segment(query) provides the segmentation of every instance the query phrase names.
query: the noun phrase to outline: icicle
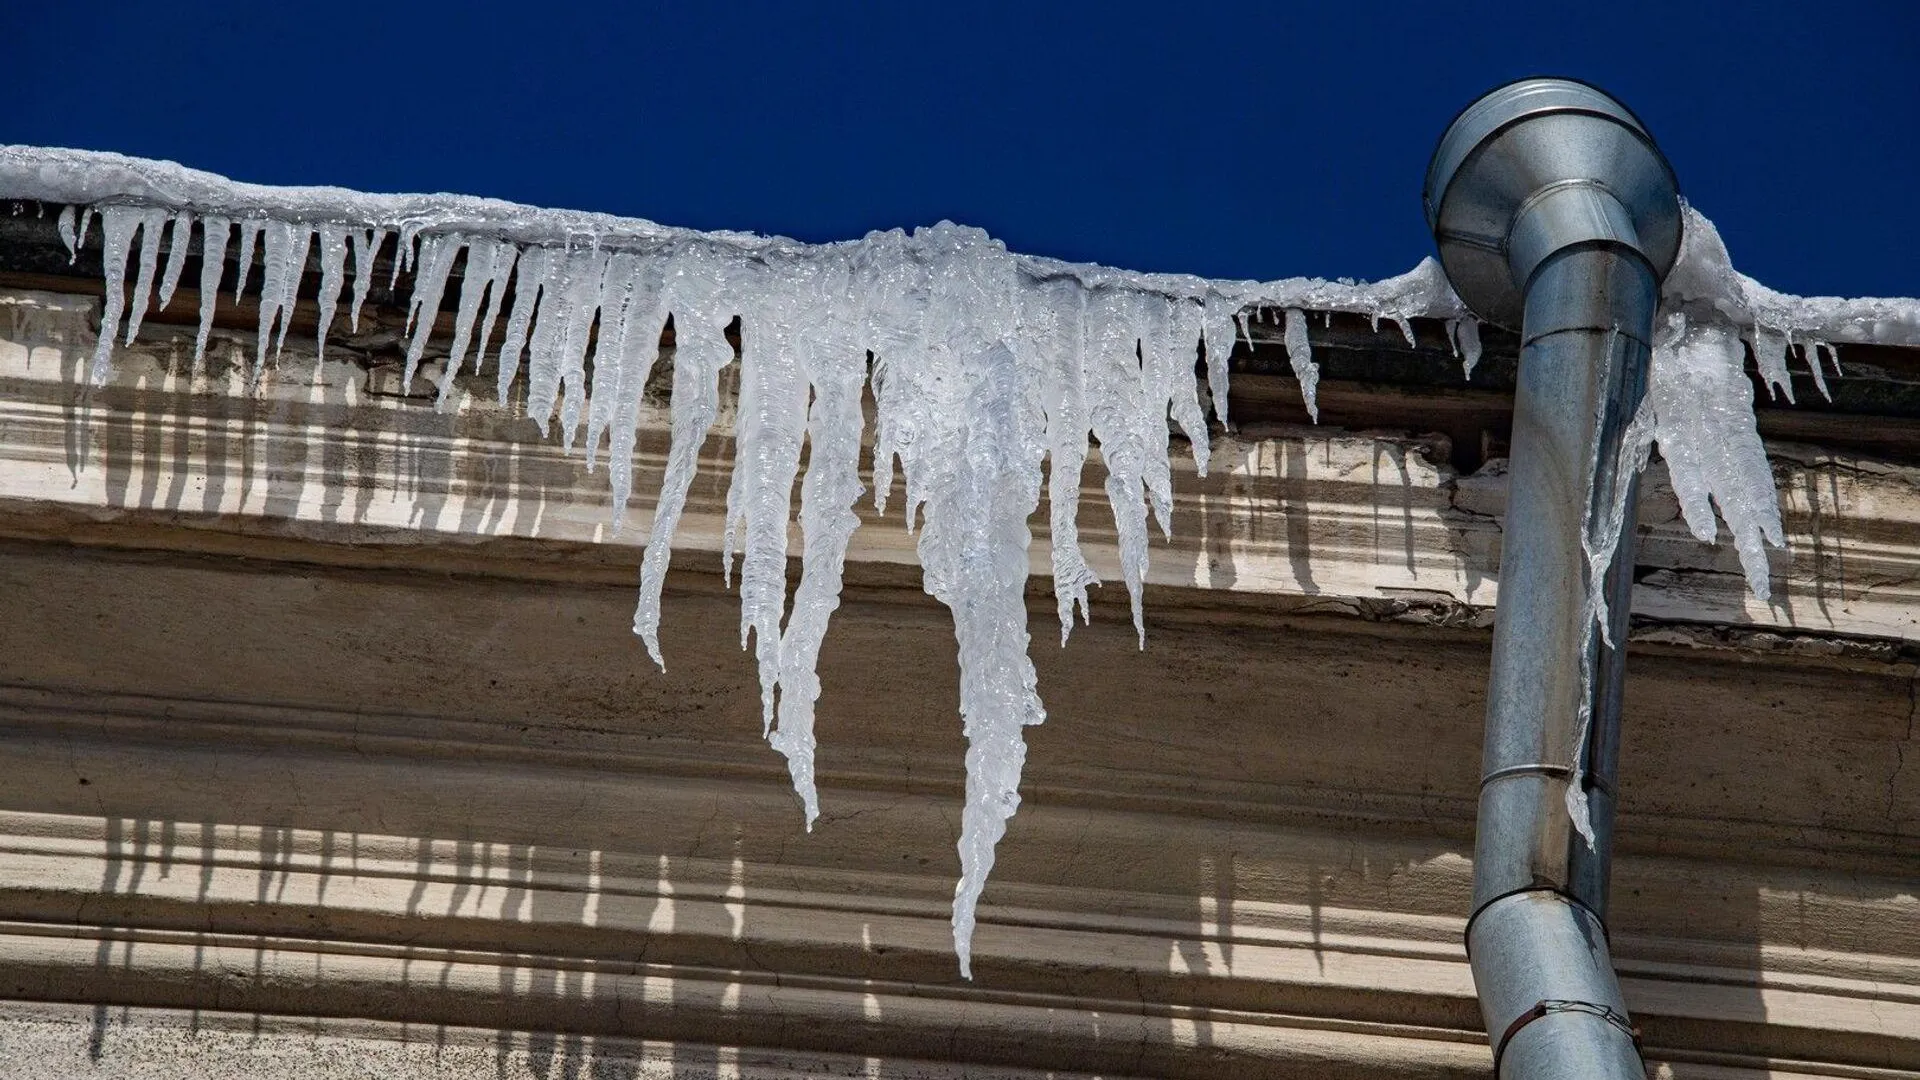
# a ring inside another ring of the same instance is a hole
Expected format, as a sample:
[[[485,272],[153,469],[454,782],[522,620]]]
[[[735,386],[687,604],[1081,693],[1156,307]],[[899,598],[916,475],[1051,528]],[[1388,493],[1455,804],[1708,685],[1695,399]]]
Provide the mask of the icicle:
[[[1635,508],[1629,503],[1635,480],[1649,460],[1657,423],[1655,403],[1650,394],[1643,398],[1624,430],[1611,462],[1601,462],[1598,435],[1604,429],[1608,404],[1603,396],[1598,404],[1595,419],[1596,440],[1588,474],[1592,479],[1581,539],[1583,555],[1587,613],[1581,632],[1581,694],[1571,778],[1564,797],[1573,825],[1591,849],[1595,843],[1584,779],[1591,731],[1594,684],[1595,635],[1606,648],[1617,647],[1611,635],[1611,618],[1606,591],[1606,577]],[[1606,360],[1609,370],[1601,375],[1601,385],[1613,385],[1612,367],[1640,348],[1616,330],[1610,333]]]
[[[1087,411],[1084,362],[1086,291],[1077,281],[1058,280],[1028,291],[1022,321],[1031,336],[1026,346],[1048,366],[1045,387],[1046,440],[1050,462],[1048,473],[1052,575],[1063,648],[1071,635],[1076,607],[1084,621],[1091,621],[1087,588],[1101,583],[1086,561],[1078,541],[1077,518],[1082,470],[1087,456],[1090,421]],[[1220,392],[1215,408],[1224,408],[1224,390]]]
[[[276,358],[282,353],[286,335],[297,304],[299,288],[303,280],[314,234],[312,228],[304,223],[296,223],[293,229],[292,246],[282,264],[282,280],[278,291],[281,307],[275,345]]]
[[[62,206],[57,219],[57,228],[60,238],[69,251],[69,265],[77,259],[78,247],[75,219],[75,207],[70,204]]]
[[[1810,340],[1801,346],[1802,354],[1811,374],[1817,390],[1826,401],[1831,402],[1832,398],[1818,355],[1818,343]],[[1792,336],[1790,333],[1787,339],[1789,349],[1792,345]]]
[[[607,256],[595,248],[579,248],[570,252],[551,252],[547,278],[540,290],[540,303],[526,357],[526,413],[545,435],[561,392],[566,392],[571,415],[563,415],[563,443],[571,449],[574,442],[574,421],[578,421],[586,350],[603,278],[607,272]],[[517,301],[506,330],[510,343],[515,337],[515,322],[520,316],[520,305]]]
[[[605,300],[609,254],[594,246],[572,271],[579,275],[566,312],[566,336],[561,355],[561,403],[560,414],[564,446],[572,447],[585,401],[585,354],[593,338],[596,314]]]
[[[354,278],[350,311],[350,329],[357,334],[360,312],[370,293],[375,259],[389,231],[380,227],[364,231],[355,229],[348,234],[353,248]]]
[[[1139,411],[1133,418],[1140,441],[1142,476],[1151,509],[1163,537],[1171,537],[1172,483],[1169,447],[1169,404],[1173,396],[1169,354],[1169,303],[1164,297],[1130,294],[1128,306],[1138,341],[1140,365]]]
[[[1207,361],[1207,377],[1210,399],[1215,415],[1223,427],[1229,424],[1228,409],[1229,362],[1236,335],[1236,319],[1241,305],[1210,293],[1204,302],[1203,327],[1202,332]]]
[[[546,281],[542,289],[528,352],[529,382],[527,412],[546,435],[562,390],[566,393],[569,409],[562,417],[563,445],[571,448],[583,392],[584,358],[605,272],[606,255],[595,247],[552,253]],[[509,339],[513,339],[513,322],[510,318]],[[516,302],[514,319],[519,318],[520,308]]]
[[[143,212],[133,208],[114,206],[103,210],[103,235],[102,254],[105,285],[105,301],[96,347],[89,374],[90,380],[97,385],[104,384],[111,371],[111,355],[125,306],[125,274],[133,234],[142,224]]]
[[[622,252],[611,256],[606,272],[599,332],[595,339],[591,361],[591,383],[588,390],[588,424],[584,447],[584,459],[589,473],[593,471],[599,445],[611,424],[621,392],[627,358],[627,342],[632,316],[639,259],[634,254]],[[619,528],[626,503],[617,498],[613,507],[613,526]]]
[[[1145,640],[1142,592],[1148,567],[1148,541],[1141,441],[1136,425],[1142,412],[1136,335],[1132,325],[1129,298],[1119,290],[1101,289],[1091,295],[1086,316],[1088,387],[1091,426],[1108,473],[1105,486],[1118,534],[1122,572],[1141,649]]]
[[[237,258],[238,269],[235,290],[235,298],[238,303],[243,299],[244,289],[251,272],[257,240],[266,223],[260,220],[242,220],[240,224],[240,242]]]
[[[463,237],[452,234],[432,234],[421,241],[421,252],[408,307],[407,332],[411,334],[403,371],[402,387],[410,387],[426,346],[435,328],[446,281],[454,261],[465,242]]]
[[[623,342],[612,418],[609,452],[609,478],[613,494],[614,527],[616,534],[621,530],[632,487],[633,455],[637,439],[644,392],[662,352],[661,344],[666,313],[661,304],[667,263],[655,255],[636,258],[637,265],[625,272],[631,284],[630,306],[621,331]]]
[[[1169,416],[1189,439],[1191,453],[1199,475],[1206,475],[1210,449],[1204,417],[1200,410],[1193,372],[1200,338],[1200,317],[1197,305],[1160,296],[1135,293],[1131,304],[1140,336],[1142,395],[1138,420],[1144,469],[1143,475],[1154,514],[1163,536],[1171,537],[1173,500],[1169,447]]]
[[[311,239],[311,231],[306,225],[270,220],[265,224],[262,251],[263,274],[259,307],[257,350],[254,371],[256,379],[263,369],[269,342],[273,342],[276,354],[283,345],[287,326],[291,318]],[[272,333],[277,325],[277,337]]]
[[[492,338],[497,319],[503,308],[505,290],[514,272],[519,253],[517,245],[504,241],[495,245],[487,292],[474,341],[474,374],[479,376],[485,357],[488,343]]]
[[[548,435],[562,375],[559,353],[564,346],[563,310],[567,307],[572,278],[568,271],[571,254],[564,252],[550,252],[547,279],[542,285],[527,340],[528,387],[525,413],[533,420],[543,436]]]
[[[390,269],[389,291],[397,291],[398,277],[402,272],[413,268],[415,257],[415,242],[422,229],[422,224],[417,222],[409,222],[402,225],[399,230],[395,257]]]
[[[322,225],[317,228],[319,245],[321,280],[317,297],[318,317],[316,336],[316,360],[323,360],[326,341],[344,287],[345,265],[348,243],[348,231],[336,225]]]
[[[1463,365],[1463,380],[1470,380],[1482,354],[1482,345],[1479,333],[1479,321],[1471,317],[1463,317],[1457,323],[1457,334]]]
[[[226,217],[210,215],[202,219],[203,249],[199,288],[200,298],[199,319],[193,364],[197,371],[202,364],[213,323],[213,319],[220,283],[224,272],[226,247],[230,239],[232,224]]]
[[[157,297],[157,308],[163,310],[169,305],[185,267],[189,251],[189,244],[194,215],[185,210],[174,213],[171,219],[168,257],[159,285]]]
[[[714,255],[703,247],[691,247],[672,256],[664,274],[662,303],[673,315],[676,342],[673,359],[673,385],[670,402],[670,446],[660,492],[642,562],[640,590],[633,625],[655,663],[666,670],[658,639],[661,594],[672,543],[698,463],[698,456],[716,416],[719,402],[718,376],[735,355],[723,332],[728,315],[717,296],[724,280]],[[523,273],[534,252],[530,250],[521,262]]]
[[[1751,344],[1756,363],[1771,395],[1776,399],[1782,391],[1790,403],[1794,403],[1794,393],[1787,364],[1788,340],[1785,335],[1771,328],[1756,324],[1751,330]]]
[[[1567,785],[1567,814],[1589,850],[1594,846],[1594,823],[1586,795],[1586,757],[1594,723],[1594,635],[1609,651],[1625,643],[1613,640],[1613,618],[1607,606],[1607,572],[1634,511],[1628,500],[1636,478],[1647,467],[1657,420],[1651,393],[1643,398],[1620,438],[1620,445],[1608,469],[1594,471],[1594,488],[1588,497],[1587,523],[1580,536],[1580,548],[1586,557],[1586,603],[1588,618],[1580,630],[1580,715],[1574,736],[1573,776]],[[1619,339],[1609,351],[1609,364],[1619,349]],[[1605,399],[1595,424],[1605,421]]]
[[[1563,794],[1563,803],[1569,815],[1570,823],[1591,852],[1596,849],[1596,835],[1592,824],[1590,802],[1585,789],[1587,771],[1585,767],[1591,739],[1592,717],[1592,689],[1594,677],[1594,620],[1589,618],[1583,626],[1580,641],[1580,667],[1582,691],[1577,712],[1574,754],[1568,784]]]
[[[159,208],[148,208],[139,215],[140,241],[133,297],[128,312],[125,343],[130,346],[134,341],[151,299],[151,289],[157,264],[161,232],[169,216],[168,210]]]
[[[1770,598],[1769,571],[1761,541],[1783,547],[1784,539],[1773,475],[1755,425],[1740,339],[1724,325],[1691,322],[1683,313],[1668,313],[1656,334],[1649,394],[1654,403],[1657,440],[1685,519],[1695,538],[1710,542],[1716,535],[1715,505],[1731,530],[1751,592],[1763,603]]]
[[[1206,477],[1210,465],[1211,437],[1198,395],[1198,384],[1194,371],[1202,338],[1203,313],[1200,304],[1191,301],[1169,300],[1169,377],[1172,383],[1169,413],[1189,441],[1189,450],[1198,476]]]
[[[1318,366],[1313,360],[1303,312],[1296,308],[1287,308],[1285,315],[1284,340],[1291,366],[1299,383],[1307,412],[1314,423],[1318,422],[1317,395],[1319,372]]]
[[[79,209],[77,233],[70,259],[70,265],[77,257],[77,251],[85,244],[90,222],[97,212],[93,206],[86,206]]]
[[[870,250],[865,254],[868,298],[867,345],[873,356],[870,384],[876,401],[875,446],[873,454],[874,504],[876,512],[884,514],[902,449],[913,441],[925,406],[924,395],[915,392],[917,370],[925,366],[927,323],[927,268],[924,261],[908,255],[905,235],[897,230],[870,236]],[[916,525],[910,508],[904,524],[911,534]],[[910,489],[907,502],[911,509],[915,502]]]
[[[1633,512],[1628,500],[1636,477],[1643,473],[1650,456],[1656,429],[1656,416],[1652,396],[1644,398],[1623,432],[1615,458],[1605,471],[1594,474],[1596,483],[1583,536],[1583,551],[1586,561],[1589,610],[1603,642],[1610,649],[1616,644],[1612,639],[1604,578]],[[1602,477],[1609,479],[1604,489],[1599,485]]]
[[[1841,378],[1844,374],[1840,364],[1838,348],[1830,343],[1822,340],[1815,340],[1813,343],[1816,348],[1825,350],[1834,375]]]
[[[971,943],[979,897],[993,865],[996,846],[1020,801],[1018,789],[1025,758],[1023,728],[1046,719],[1028,649],[1025,591],[1030,533],[1027,522],[1038,501],[1038,469],[1031,465],[1029,444],[1036,444],[1041,418],[1022,390],[1017,360],[1002,344],[961,360],[955,373],[962,393],[950,415],[956,429],[941,449],[950,451],[948,469],[928,503],[928,518],[918,546],[928,590],[953,611],[959,654],[963,731],[968,740],[966,798],[959,849],[962,872],[956,887],[952,923],[962,976],[971,979]]]
[[[256,356],[252,375],[257,379],[263,370],[274,324],[280,313],[279,280],[284,270],[283,264],[291,243],[291,227],[277,220],[264,223],[262,247],[262,279],[258,309],[258,335]],[[257,223],[245,222],[242,229],[241,284],[236,290],[236,301],[246,280],[253,253]]]
[[[521,354],[528,346],[528,332],[537,307],[551,291],[553,282],[550,278],[558,261],[552,258],[549,249],[531,246],[520,256],[516,273],[514,300],[497,360],[497,385],[498,403],[504,407],[507,402],[511,385],[519,370]],[[544,431],[545,419],[535,418]],[[529,406],[528,415],[533,417],[533,410]]]
[[[780,629],[786,600],[788,532],[793,487],[798,468],[807,404],[807,384],[789,353],[796,322],[812,314],[798,296],[799,284],[789,278],[818,273],[813,265],[797,262],[779,267],[782,276],[761,285],[764,300],[742,321],[741,385],[735,461],[727,497],[727,525],[723,539],[723,561],[730,567],[737,540],[740,552],[740,646],[747,648],[752,637],[760,676],[764,730],[771,730],[779,675]]]
[[[819,814],[814,778],[814,711],[821,689],[817,671],[819,656],[832,614],[838,607],[847,548],[860,520],[853,509],[863,492],[858,469],[864,421],[861,402],[867,373],[865,351],[856,343],[855,301],[847,274],[835,267],[819,285],[796,343],[797,359],[806,371],[812,397],[805,423],[809,464],[801,484],[802,574],[779,646],[779,692],[777,724],[770,741],[788,760],[791,779],[802,800],[808,831]]]
[[[438,384],[439,399],[443,403],[448,401],[454,378],[463,367],[483,297],[491,298],[497,263],[503,255],[509,255],[515,250],[511,243],[485,239],[470,239],[467,243],[467,255],[454,322],[454,334],[445,369]],[[479,354],[484,354],[485,340],[484,334],[476,351],[475,367],[478,372]]]
[[[280,278],[275,290],[280,309],[275,344],[276,357],[283,351],[285,338],[297,304],[299,289],[304,277],[314,235],[312,228],[304,223],[294,223],[291,228],[287,253],[280,261]]]

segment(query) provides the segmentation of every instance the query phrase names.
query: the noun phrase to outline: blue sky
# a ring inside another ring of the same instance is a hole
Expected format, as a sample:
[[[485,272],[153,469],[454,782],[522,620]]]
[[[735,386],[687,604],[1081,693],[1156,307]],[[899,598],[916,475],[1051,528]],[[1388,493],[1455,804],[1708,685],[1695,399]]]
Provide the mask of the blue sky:
[[[1150,270],[1266,278],[1300,274],[1376,278],[1402,271],[1431,249],[1419,208],[1419,183],[1434,140],[1455,112],[1485,88],[1523,74],[1568,74],[1600,83],[1640,113],[1674,162],[1684,191],[1720,226],[1738,265],[1771,286],[1799,293],[1920,295],[1920,3],[1861,3],[1296,4],[798,3],[296,4],[177,2],[51,23],[11,52],[0,141],[76,146],[167,158],[254,182],[335,184],[375,191],[448,190],[640,216],[682,226],[747,229],[822,241],[947,218],[985,227],[1018,250]]]

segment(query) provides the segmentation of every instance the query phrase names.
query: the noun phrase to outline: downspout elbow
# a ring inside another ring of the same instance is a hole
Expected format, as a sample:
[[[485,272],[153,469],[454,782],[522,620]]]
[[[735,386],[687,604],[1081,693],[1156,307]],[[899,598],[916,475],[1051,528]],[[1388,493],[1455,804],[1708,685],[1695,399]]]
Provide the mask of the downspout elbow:
[[[1530,195],[1516,211],[1506,242],[1510,279],[1519,284],[1523,296],[1531,294],[1535,275],[1552,256],[1574,249],[1598,249],[1624,254],[1649,262],[1627,208],[1598,179],[1582,178],[1553,182]]]

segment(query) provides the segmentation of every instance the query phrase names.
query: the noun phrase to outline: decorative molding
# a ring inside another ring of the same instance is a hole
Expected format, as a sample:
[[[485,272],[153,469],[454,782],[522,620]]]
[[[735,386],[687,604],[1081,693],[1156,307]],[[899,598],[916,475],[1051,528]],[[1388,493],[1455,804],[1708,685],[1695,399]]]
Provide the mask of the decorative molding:
[[[92,298],[17,291],[0,293],[14,326],[0,341],[0,505],[15,519],[37,507],[73,507],[95,520],[118,517],[224,531],[236,529],[361,542],[462,543],[501,537],[633,547],[643,541],[665,456],[667,421],[658,405],[642,417],[633,498],[617,534],[603,479],[508,408],[494,406],[487,383],[461,377],[452,411],[437,411],[430,399],[378,391],[386,371],[370,372],[349,357],[318,362],[303,345],[291,345],[249,392],[251,338],[218,330],[206,370],[190,373],[191,334],[150,322],[136,346],[118,349],[111,385],[84,395],[74,379],[91,346]],[[1504,472],[1496,463],[1467,478],[1452,475],[1445,437],[1415,438],[1266,425],[1215,438],[1212,475],[1202,478],[1176,453],[1174,533],[1152,547],[1149,585],[1294,598],[1314,607],[1376,612],[1384,605],[1449,621],[1482,622],[1497,594],[1498,517],[1504,508]],[[1644,530],[1634,608],[1647,618],[1908,640],[1920,638],[1920,470],[1777,443],[1772,449],[1789,546],[1771,552],[1775,599],[1766,605],[1747,594],[1731,544],[1705,545],[1688,534],[1661,468],[1650,469],[1638,514]],[[689,552],[719,552],[724,530],[725,479],[732,461],[731,414],[723,413],[705,450],[675,546]],[[1081,539],[1094,570],[1118,582],[1117,541],[1108,522],[1095,454],[1082,488]],[[866,506],[848,555],[853,563],[917,565],[912,535]],[[1030,558],[1037,577],[1050,572],[1042,512]]]

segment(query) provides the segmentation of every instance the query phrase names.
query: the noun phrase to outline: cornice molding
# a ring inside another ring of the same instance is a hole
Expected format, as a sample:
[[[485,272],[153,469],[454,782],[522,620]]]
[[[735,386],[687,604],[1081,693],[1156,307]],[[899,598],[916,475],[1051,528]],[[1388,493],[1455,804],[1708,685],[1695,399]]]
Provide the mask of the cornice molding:
[[[150,323],[135,346],[118,349],[111,384],[84,394],[74,378],[91,347],[91,297],[17,291],[0,293],[13,322],[0,341],[0,531],[35,536],[34,508],[227,532],[253,531],[354,542],[466,544],[500,538],[633,549],[644,539],[666,450],[666,417],[657,404],[642,418],[633,499],[616,534],[603,479],[508,408],[497,407],[480,381],[458,380],[457,409],[437,412],[430,397],[402,397],[392,370],[367,370],[349,358],[321,361],[293,344],[249,392],[250,340],[218,330],[206,372],[188,373],[192,337],[180,328]],[[1297,607],[1485,625],[1494,600],[1505,477],[1497,462],[1465,478],[1450,471],[1446,439],[1262,425],[1215,437],[1212,475],[1200,479],[1176,452],[1174,535],[1153,542],[1149,585],[1293,599]],[[1920,638],[1920,470],[1781,442],[1770,445],[1789,547],[1770,552],[1775,598],[1767,605],[1747,594],[1731,544],[1703,545],[1687,532],[1661,467],[1649,470],[1638,513],[1643,532],[1633,609],[1647,619],[1904,640]],[[724,411],[705,449],[675,550],[716,554],[721,547],[732,416]],[[1081,487],[1081,540],[1093,569],[1117,583],[1118,545],[1107,517],[1096,450]],[[914,537],[864,504],[848,558],[856,564],[915,566]],[[1044,510],[1034,520],[1033,573],[1044,578],[1049,569]]]

